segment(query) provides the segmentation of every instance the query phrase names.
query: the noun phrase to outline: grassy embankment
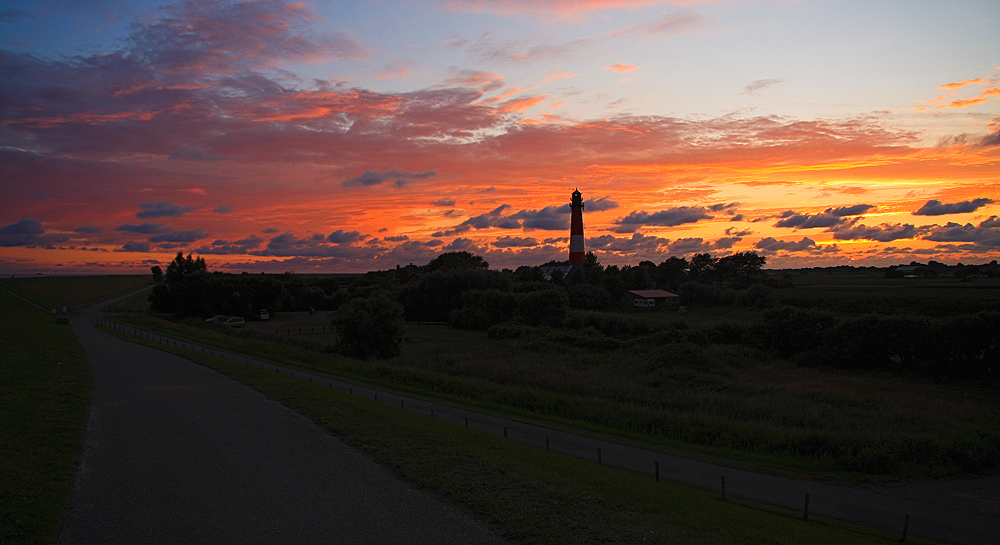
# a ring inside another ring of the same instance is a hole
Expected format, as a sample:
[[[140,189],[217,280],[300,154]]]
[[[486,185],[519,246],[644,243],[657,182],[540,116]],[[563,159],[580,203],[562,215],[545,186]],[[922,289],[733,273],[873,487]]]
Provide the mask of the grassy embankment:
[[[7,293],[0,291],[0,345],[5,347],[0,363],[0,501],[0,544],[54,543],[74,479],[77,458],[83,446],[83,431],[93,384],[92,369],[86,356],[68,325],[57,324],[52,316],[30,306]]]
[[[456,503],[491,525],[510,540],[539,544],[653,543],[688,544],[889,544],[899,537],[819,518],[803,521],[800,513],[738,500],[725,502],[715,494],[669,483],[657,483],[649,478],[508,441],[333,390],[225,360],[153,344],[220,371],[305,414],[347,442],[367,452],[404,479]]]
[[[1000,403],[989,387],[875,372],[852,372],[793,365],[740,345],[696,344],[684,339],[699,337],[700,331],[728,321],[747,325],[761,316],[758,312],[730,307],[691,308],[687,315],[631,312],[610,318],[652,322],[663,331],[622,341],[591,331],[551,331],[511,340],[491,340],[482,332],[427,328],[411,328],[401,357],[382,362],[358,362],[322,352],[336,340],[333,335],[295,336],[206,328],[197,319],[173,324],[135,313],[130,319],[142,326],[160,328],[169,334],[319,371],[496,411],[504,411],[641,442],[667,452],[677,452],[771,473],[852,482],[908,481],[988,470],[995,463],[1000,437]],[[891,289],[878,289],[880,279],[807,278],[788,296],[800,299],[811,297],[816,305],[853,296],[855,307],[875,304],[872,297],[918,307],[922,303],[940,308],[993,299],[1000,291],[950,279],[931,282],[944,288],[893,280]]]
[[[56,323],[53,317],[0,290],[0,346],[5,347],[0,364],[0,514],[0,544],[54,543],[75,478],[76,464],[83,445],[83,431],[93,387],[92,369],[70,326]],[[98,277],[44,277],[0,280],[1,285],[47,308],[78,308],[149,284],[148,276],[102,276]]]

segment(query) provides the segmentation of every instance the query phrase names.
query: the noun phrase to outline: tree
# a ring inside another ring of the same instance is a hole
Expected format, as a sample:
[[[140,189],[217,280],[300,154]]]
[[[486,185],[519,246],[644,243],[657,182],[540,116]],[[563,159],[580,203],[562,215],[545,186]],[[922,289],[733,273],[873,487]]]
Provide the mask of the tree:
[[[675,292],[686,279],[687,275],[686,271],[690,265],[686,259],[672,256],[660,264],[656,270],[656,278],[658,285],[662,288],[668,288]]]
[[[704,281],[709,280],[714,270],[717,260],[708,253],[696,254],[691,258],[689,265],[690,275],[692,280]]]
[[[207,266],[203,258],[199,258],[193,259],[191,253],[185,258],[182,252],[179,252],[172,262],[168,265],[164,279],[164,282],[169,283],[182,282],[186,276],[200,272],[207,272]]]
[[[456,251],[441,254],[432,260],[424,267],[424,271],[429,273],[439,270],[462,269],[480,269],[484,270],[489,268],[489,263],[480,256],[472,254],[467,251]]]
[[[153,282],[157,284],[161,283],[163,280],[163,272],[159,265],[151,267],[151,271],[153,278]]]
[[[400,355],[402,342],[405,335],[405,323],[402,318],[403,310],[401,305],[383,294],[377,293],[370,297],[353,299],[342,305],[333,321],[333,325],[337,328],[340,335],[340,349],[346,355],[362,359],[386,359]]]

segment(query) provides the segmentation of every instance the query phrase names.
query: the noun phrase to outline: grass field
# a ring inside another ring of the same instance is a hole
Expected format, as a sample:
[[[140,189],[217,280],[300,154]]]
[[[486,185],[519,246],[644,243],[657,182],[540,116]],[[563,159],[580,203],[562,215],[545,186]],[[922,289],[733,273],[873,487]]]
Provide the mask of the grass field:
[[[206,365],[245,383],[309,417],[344,440],[370,454],[401,477],[456,504],[493,527],[507,538],[522,543],[581,545],[604,543],[723,544],[886,544],[898,541],[899,537],[815,517],[803,522],[801,514],[739,500],[724,502],[717,495],[669,483],[659,483],[645,477],[512,442],[273,373],[216,358],[154,345]]]
[[[550,333],[541,349],[525,339],[493,340],[482,332],[422,327],[410,327],[401,358],[367,363],[327,353],[332,335],[289,336],[207,327],[197,319],[176,323],[133,314],[129,322],[179,337],[295,365],[302,368],[494,411],[505,411],[645,443],[666,452],[680,452],[708,459],[726,459],[743,467],[777,474],[851,482],[907,481],[958,475],[988,467],[1000,442],[1000,403],[991,388],[872,372],[853,372],[792,365],[737,346],[721,345],[704,348],[684,343],[648,344],[644,341],[589,352],[572,347],[581,337],[558,332]]]
[[[111,275],[107,276],[66,276],[32,277],[0,279],[0,285],[46,308],[58,308],[67,307],[72,311],[87,307],[91,304],[150,285],[152,276],[142,275]]]
[[[77,458],[83,446],[83,431],[93,385],[92,369],[70,326],[57,324],[52,316],[30,306],[0,290],[0,345],[5,347],[0,363],[0,501],[0,544],[54,544],[75,476]]]

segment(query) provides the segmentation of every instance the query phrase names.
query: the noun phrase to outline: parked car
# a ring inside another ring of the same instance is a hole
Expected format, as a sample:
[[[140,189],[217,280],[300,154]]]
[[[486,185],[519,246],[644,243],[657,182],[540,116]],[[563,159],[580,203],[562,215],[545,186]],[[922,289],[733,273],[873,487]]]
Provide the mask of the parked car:
[[[226,321],[231,316],[225,315],[216,315],[212,317],[205,320],[206,322],[211,323],[222,323]]]
[[[263,309],[256,314],[254,316],[255,319],[263,321],[269,320],[269,314],[267,310]]]
[[[240,317],[234,317],[230,317],[223,322],[224,325],[234,327],[245,327],[245,322],[244,318]]]

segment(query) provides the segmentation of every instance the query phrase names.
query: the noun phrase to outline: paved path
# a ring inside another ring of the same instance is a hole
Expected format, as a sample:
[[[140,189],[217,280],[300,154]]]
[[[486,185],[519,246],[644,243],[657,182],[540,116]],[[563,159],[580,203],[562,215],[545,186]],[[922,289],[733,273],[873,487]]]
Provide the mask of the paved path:
[[[799,510],[805,508],[805,496],[809,493],[809,513],[862,524],[901,536],[906,515],[910,514],[907,534],[944,542],[971,545],[1000,545],[1000,517],[972,514],[961,502],[939,497],[936,501],[922,502],[906,499],[888,489],[870,490],[762,475],[637,448],[513,420],[486,415],[443,404],[387,392],[286,368],[247,357],[225,353],[125,327],[124,331],[150,339],[195,351],[206,351],[273,372],[278,372],[413,411],[513,440],[655,477],[657,467],[661,478],[721,492],[723,476],[727,494]],[[998,479],[987,479],[994,485]]]
[[[504,541],[452,507],[407,486],[377,464],[348,447],[309,420],[244,385],[180,357],[113,337],[93,327],[99,314],[91,308],[70,320],[94,366],[96,386],[73,505],[59,542],[64,544],[305,543],[344,544],[498,544]]]

